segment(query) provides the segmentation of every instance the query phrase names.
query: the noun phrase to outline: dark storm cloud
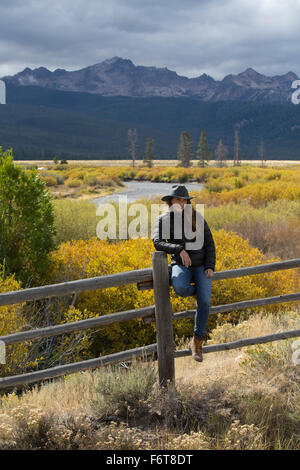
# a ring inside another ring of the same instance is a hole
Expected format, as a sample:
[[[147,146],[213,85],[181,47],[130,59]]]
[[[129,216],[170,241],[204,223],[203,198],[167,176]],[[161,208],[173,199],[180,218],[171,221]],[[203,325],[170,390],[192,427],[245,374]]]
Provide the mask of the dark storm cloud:
[[[129,58],[137,65],[152,65],[176,70],[179,74],[193,77],[205,72],[218,79],[229,73],[238,73],[250,66],[267,75],[281,74],[291,70],[299,74],[300,70],[297,61],[300,36],[298,24],[300,5],[299,0],[211,0],[207,1],[191,0],[108,0],[46,0],[0,0],[0,76],[17,73],[27,66],[32,68],[44,66],[52,70],[59,68],[73,70],[97,63],[114,56]]]

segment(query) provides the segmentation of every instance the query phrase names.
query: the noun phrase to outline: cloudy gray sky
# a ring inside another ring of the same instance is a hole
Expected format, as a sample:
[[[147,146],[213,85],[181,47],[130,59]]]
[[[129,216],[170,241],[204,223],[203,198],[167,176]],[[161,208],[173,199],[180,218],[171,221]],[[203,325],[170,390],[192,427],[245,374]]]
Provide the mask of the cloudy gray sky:
[[[137,65],[166,67],[188,77],[195,77],[205,72],[216,79],[221,79],[227,74],[240,72],[250,67],[268,76],[294,71],[299,77],[300,71],[299,57],[300,33],[299,23],[300,11],[300,0],[50,0],[0,0],[0,77],[17,73],[27,67],[33,68],[43,66],[51,70],[58,68],[74,70],[117,56],[130,59]]]

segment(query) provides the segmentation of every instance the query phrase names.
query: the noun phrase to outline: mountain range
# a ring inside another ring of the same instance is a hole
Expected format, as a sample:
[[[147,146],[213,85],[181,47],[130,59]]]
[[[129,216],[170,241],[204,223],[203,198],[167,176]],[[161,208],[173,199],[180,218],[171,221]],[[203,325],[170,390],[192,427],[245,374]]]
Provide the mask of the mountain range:
[[[13,149],[16,160],[52,159],[54,155],[75,159],[130,159],[130,149],[128,139],[128,128],[136,128],[138,133],[137,150],[137,160],[145,155],[145,145],[147,137],[153,138],[155,159],[176,159],[180,134],[185,129],[193,138],[195,151],[202,130],[206,131],[210,151],[214,152],[220,139],[229,151],[228,158],[232,159],[235,129],[239,129],[241,159],[259,159],[258,147],[263,139],[266,159],[300,160],[300,107],[291,102],[292,82],[299,78],[292,72],[271,77],[264,76],[249,68],[237,75],[230,74],[218,81],[205,74],[195,78],[182,77],[166,68],[135,66],[129,59],[113,58],[74,72],[58,69],[52,72],[43,67],[32,70],[28,67],[16,75],[3,77],[6,84],[6,105],[0,105],[0,146]]]
[[[219,81],[204,73],[198,77],[190,78],[179,75],[174,71],[168,69],[151,66],[137,66],[130,60],[116,56],[79,70],[71,71],[58,68],[52,72],[44,67],[32,69],[27,67],[22,71],[12,76],[5,76],[1,79],[7,84],[12,84],[16,86],[36,86],[63,91],[82,92],[105,96],[123,96],[139,98],[152,97],[190,97],[205,101],[213,102],[235,100],[274,103],[285,103],[290,101],[293,90],[291,86],[293,81],[299,78],[292,70],[284,74],[270,77],[259,73],[250,67],[238,74],[229,74]]]

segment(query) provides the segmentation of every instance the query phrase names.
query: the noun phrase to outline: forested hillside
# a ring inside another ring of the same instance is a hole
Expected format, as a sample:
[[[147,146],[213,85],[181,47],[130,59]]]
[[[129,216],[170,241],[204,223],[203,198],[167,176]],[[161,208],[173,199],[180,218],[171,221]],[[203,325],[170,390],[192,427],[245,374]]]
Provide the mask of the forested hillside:
[[[4,148],[13,146],[16,159],[52,158],[54,153],[71,158],[129,158],[129,146],[127,135],[129,127],[136,127],[138,132],[137,151],[137,158],[142,158],[145,152],[146,137],[153,138],[156,158],[176,158],[180,134],[182,130],[187,130],[193,137],[195,151],[202,128],[206,131],[210,150],[214,152],[220,138],[229,150],[228,159],[232,157],[234,138],[234,130],[238,127],[240,136],[241,157],[247,159],[257,159],[259,144],[263,138],[266,159],[299,159],[300,118],[299,107],[293,104],[271,104],[235,101],[205,102],[192,98],[136,98],[119,96],[109,97],[98,96],[87,93],[57,91],[33,86],[19,87],[9,84],[7,88],[7,105],[0,107],[0,140]]]

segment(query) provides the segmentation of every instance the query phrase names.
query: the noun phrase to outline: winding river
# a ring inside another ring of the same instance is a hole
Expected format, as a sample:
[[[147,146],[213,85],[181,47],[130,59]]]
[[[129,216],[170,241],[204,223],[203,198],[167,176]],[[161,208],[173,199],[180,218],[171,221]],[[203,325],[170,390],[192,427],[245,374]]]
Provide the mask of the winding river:
[[[98,205],[104,203],[115,201],[118,201],[118,197],[126,195],[128,202],[133,202],[141,197],[145,197],[150,198],[161,194],[161,197],[166,194],[170,191],[173,184],[178,184],[173,182],[169,183],[164,182],[160,182],[140,181],[133,180],[131,181],[125,181],[126,187],[119,191],[112,194],[92,199],[90,200]],[[195,190],[200,191],[204,185],[199,183],[182,183],[187,187],[188,191]]]

